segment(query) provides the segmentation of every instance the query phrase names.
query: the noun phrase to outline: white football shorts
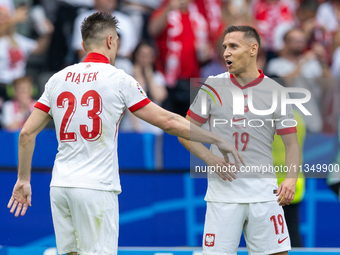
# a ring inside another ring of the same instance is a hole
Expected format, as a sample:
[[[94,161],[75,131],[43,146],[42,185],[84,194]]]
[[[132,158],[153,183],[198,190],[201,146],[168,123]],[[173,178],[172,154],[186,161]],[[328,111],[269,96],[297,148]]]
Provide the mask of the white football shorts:
[[[118,196],[114,191],[107,191],[79,188],[51,187],[50,192],[51,207],[54,227],[55,231],[58,254],[63,254],[72,252],[76,252],[80,255],[116,255],[118,248],[118,229],[119,227]]]
[[[236,255],[243,229],[243,231],[249,255],[266,255],[291,250],[290,239],[284,216],[284,212],[281,206],[274,200],[269,202],[247,203],[238,204],[234,203],[207,202],[207,208],[204,231],[203,242],[203,255]]]

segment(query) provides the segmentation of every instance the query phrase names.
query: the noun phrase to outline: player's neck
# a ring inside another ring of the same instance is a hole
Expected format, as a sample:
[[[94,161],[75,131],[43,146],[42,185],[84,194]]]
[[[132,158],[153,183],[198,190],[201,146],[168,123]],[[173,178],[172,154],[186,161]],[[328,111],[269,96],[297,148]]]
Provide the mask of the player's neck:
[[[244,72],[236,74],[233,74],[233,75],[241,86],[244,86],[251,82],[259,77],[260,73],[255,65],[254,67]]]
[[[92,49],[88,51],[87,54],[93,53],[97,53],[102,55],[106,57],[106,59],[107,57],[111,65],[114,65],[114,60],[110,59],[109,54],[108,55],[107,51],[100,49]]]

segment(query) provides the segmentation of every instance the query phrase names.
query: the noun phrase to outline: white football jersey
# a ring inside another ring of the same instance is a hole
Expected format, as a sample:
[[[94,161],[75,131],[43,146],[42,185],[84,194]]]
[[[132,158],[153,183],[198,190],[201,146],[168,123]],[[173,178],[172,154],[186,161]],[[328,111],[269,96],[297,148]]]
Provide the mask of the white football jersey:
[[[271,151],[275,132],[280,135],[296,132],[295,123],[291,105],[287,105],[287,110],[286,114],[282,115],[281,110],[281,94],[283,87],[270,78],[264,76],[262,70],[260,75],[257,79],[242,87],[233,76],[227,72],[219,75],[209,77],[199,91],[197,96],[190,108],[188,114],[191,118],[203,124],[207,122],[204,126],[212,132],[219,135],[236,147],[242,156],[246,163],[246,167],[242,166],[240,172],[236,175],[237,179],[231,182],[223,180],[215,174],[208,174],[208,188],[206,196],[206,201],[219,202],[243,203],[272,201],[278,199],[274,193],[277,188],[277,182],[274,170],[270,172],[269,167],[273,165],[273,161]],[[244,99],[244,104],[241,105],[245,114],[233,114],[233,98],[231,90],[240,92],[240,99]],[[268,110],[272,108],[274,90],[277,91],[277,106],[273,113],[262,115],[254,114],[252,109],[261,110]],[[211,145],[210,150],[216,155],[223,157],[216,145]],[[252,101],[248,100],[250,92],[252,97]],[[263,167],[267,167],[268,172],[265,172]]]
[[[51,115],[54,120],[58,142],[58,151],[53,168],[51,186],[88,188],[92,189],[112,191],[121,191],[118,169],[117,144],[117,134],[120,121],[126,108],[133,112],[148,104],[150,101],[137,81],[123,71],[109,64],[109,60],[103,55],[96,53],[90,53],[82,63],[72,65],[53,75],[47,83],[43,94],[35,106]]]

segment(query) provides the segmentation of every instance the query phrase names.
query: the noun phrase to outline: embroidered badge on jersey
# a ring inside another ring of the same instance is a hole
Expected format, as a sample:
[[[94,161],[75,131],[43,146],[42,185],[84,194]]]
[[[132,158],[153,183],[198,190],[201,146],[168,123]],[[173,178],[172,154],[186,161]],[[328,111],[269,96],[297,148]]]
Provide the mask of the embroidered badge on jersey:
[[[207,233],[205,237],[205,246],[209,247],[213,247],[214,245],[215,238],[215,234],[209,234]]]

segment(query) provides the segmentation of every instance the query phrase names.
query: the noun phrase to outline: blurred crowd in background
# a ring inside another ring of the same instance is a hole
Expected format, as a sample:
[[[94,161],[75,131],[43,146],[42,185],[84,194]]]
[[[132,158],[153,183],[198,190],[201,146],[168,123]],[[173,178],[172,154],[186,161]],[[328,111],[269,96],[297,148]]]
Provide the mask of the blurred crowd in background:
[[[251,25],[259,31],[262,42],[258,58],[258,66],[267,76],[278,79],[281,85],[307,88],[313,95],[307,106],[313,117],[305,118],[307,133],[335,133],[337,129],[337,119],[340,107],[339,85],[340,71],[340,0],[158,0],[0,0],[0,91],[1,127],[7,130],[19,130],[31,112],[35,101],[43,93],[45,83],[56,72],[69,65],[82,61],[86,54],[81,45],[80,27],[83,19],[96,11],[111,13],[118,18],[120,45],[115,65],[134,77],[146,91],[151,100],[167,109],[185,116],[190,104],[190,78],[204,78],[227,71],[223,55],[222,45],[224,29],[231,25]],[[127,112],[120,129],[127,132],[149,132],[159,135],[161,131],[136,118]]]

